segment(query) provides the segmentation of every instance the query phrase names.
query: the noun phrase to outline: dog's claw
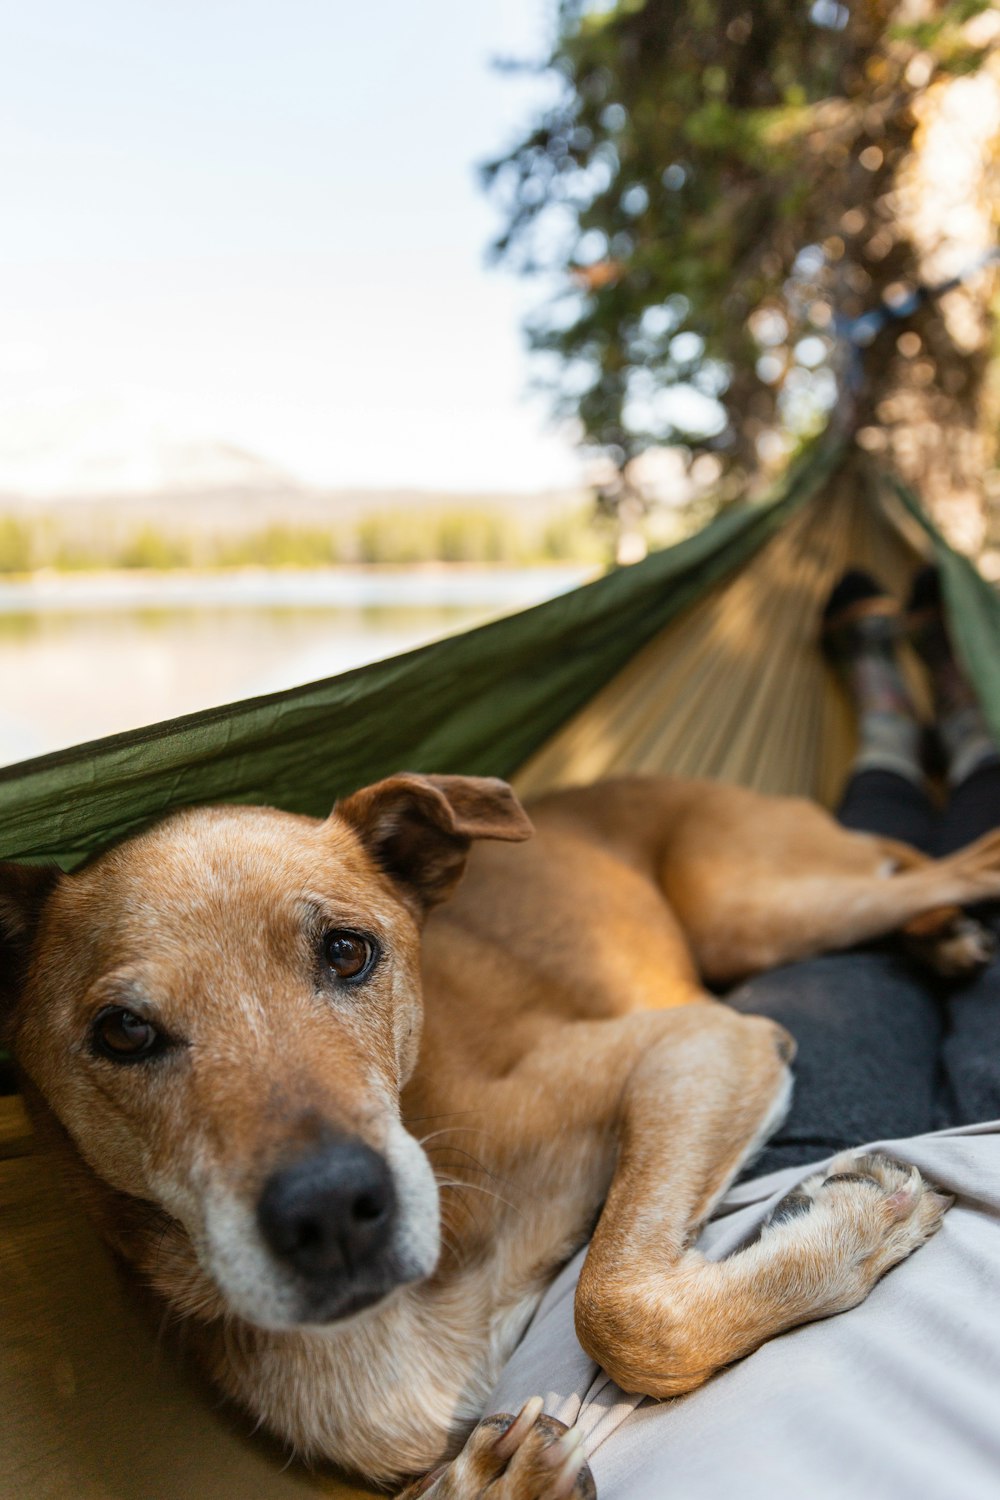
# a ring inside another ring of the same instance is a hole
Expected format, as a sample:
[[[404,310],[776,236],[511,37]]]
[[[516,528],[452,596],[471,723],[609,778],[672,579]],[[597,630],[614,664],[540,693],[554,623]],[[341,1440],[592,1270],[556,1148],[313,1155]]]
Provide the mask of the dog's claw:
[[[552,1500],[571,1500],[577,1480],[586,1461],[581,1432],[576,1428],[572,1428],[543,1451],[542,1457],[544,1462],[556,1470],[550,1494]]]
[[[506,1431],[498,1438],[494,1446],[497,1456],[505,1460],[511,1457],[525,1439],[543,1410],[544,1402],[540,1396],[534,1396],[524,1403],[520,1411]]]
[[[596,1492],[584,1452],[582,1432],[544,1414],[542,1398],[536,1396],[527,1400],[514,1418],[504,1413],[484,1418],[454,1461],[405,1492],[398,1500],[482,1500],[567,1500],[595,1500]]]

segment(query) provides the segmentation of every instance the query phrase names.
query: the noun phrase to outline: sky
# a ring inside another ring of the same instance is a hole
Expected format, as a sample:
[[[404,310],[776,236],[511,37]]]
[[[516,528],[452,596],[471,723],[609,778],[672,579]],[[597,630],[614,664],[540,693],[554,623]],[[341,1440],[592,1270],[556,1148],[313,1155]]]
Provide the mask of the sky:
[[[543,403],[525,396],[531,370],[519,330],[521,313],[540,292],[486,266],[484,252],[498,217],[477,186],[474,165],[509,142],[537,106],[541,84],[492,72],[490,57],[544,52],[553,0],[209,0],[0,0],[0,490],[40,458],[161,438],[234,443],[316,485],[527,490],[575,482],[580,470],[568,433],[548,426]]]

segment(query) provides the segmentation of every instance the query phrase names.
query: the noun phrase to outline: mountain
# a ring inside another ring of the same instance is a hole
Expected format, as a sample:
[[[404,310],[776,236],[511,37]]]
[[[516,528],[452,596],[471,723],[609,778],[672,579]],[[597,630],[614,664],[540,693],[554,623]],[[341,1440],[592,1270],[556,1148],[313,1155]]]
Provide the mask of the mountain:
[[[145,429],[120,424],[80,422],[45,432],[9,433],[0,447],[0,495],[7,504],[29,505],[124,497],[200,494],[234,490],[255,494],[297,491],[303,486],[285,469],[245,449],[209,438],[178,437],[152,426]]]
[[[145,420],[119,402],[76,402],[59,410],[26,414],[21,421],[4,420],[0,437],[0,515],[50,516],[71,526],[150,524],[187,533],[231,533],[270,524],[303,525],[327,524],[333,515],[348,520],[370,513],[458,507],[559,513],[582,499],[579,491],[449,493],[419,489],[320,488],[305,483],[287,469],[248,449],[210,437],[199,437],[168,431],[161,421]]]

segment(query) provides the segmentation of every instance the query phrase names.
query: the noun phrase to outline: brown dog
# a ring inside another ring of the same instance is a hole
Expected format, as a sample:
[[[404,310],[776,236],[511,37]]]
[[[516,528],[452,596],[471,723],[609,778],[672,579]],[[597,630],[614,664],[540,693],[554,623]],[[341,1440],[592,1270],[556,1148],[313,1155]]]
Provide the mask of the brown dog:
[[[532,808],[537,837],[514,796],[501,781],[400,775],[347,797],[325,823],[261,808],[182,811],[67,877],[19,866],[0,866],[0,923],[7,958],[9,1029],[21,1066],[109,1244],[187,1322],[217,1383],[300,1452],[331,1458],[376,1480],[401,1479],[455,1458],[418,1488],[433,1499],[550,1500],[589,1493],[580,1445],[530,1403],[518,1418],[482,1418],[485,1397],[557,1268],[592,1234],[576,1297],[582,1345],[624,1388],[662,1397],[689,1390],[782,1329],[849,1308],[937,1228],[947,1203],[911,1172],[880,1158],[845,1159],[798,1190],[796,1215],[776,1218],[753,1244],[715,1264],[690,1245],[734,1175],[780,1120],[789,1095],[790,1038],[770,1021],[734,1014],[701,987],[885,933],[942,906],[1000,896],[1000,834],[937,863],[876,837],[846,833],[814,806],[706,783],[636,778],[550,796]],[[452,891],[478,838],[458,895],[423,921]]]

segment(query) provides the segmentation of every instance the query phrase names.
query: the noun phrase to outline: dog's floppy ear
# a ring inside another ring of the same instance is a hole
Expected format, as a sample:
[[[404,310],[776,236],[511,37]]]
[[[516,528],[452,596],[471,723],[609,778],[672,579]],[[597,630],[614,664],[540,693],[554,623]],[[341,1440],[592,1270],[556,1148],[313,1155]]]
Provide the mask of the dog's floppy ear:
[[[0,862],[0,1027],[11,1011],[19,989],[36,925],[45,901],[60,874],[57,866],[33,866]]]
[[[471,841],[477,837],[519,842],[531,836],[532,825],[508,783],[498,779],[455,776],[427,776],[403,772],[363,789],[336,803],[332,816],[350,824],[379,865],[414,900],[419,911],[441,902],[451,893],[463,871]]]

